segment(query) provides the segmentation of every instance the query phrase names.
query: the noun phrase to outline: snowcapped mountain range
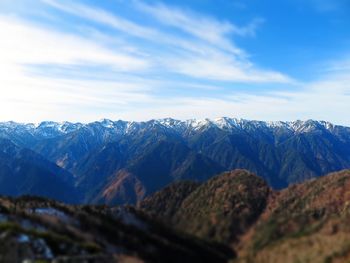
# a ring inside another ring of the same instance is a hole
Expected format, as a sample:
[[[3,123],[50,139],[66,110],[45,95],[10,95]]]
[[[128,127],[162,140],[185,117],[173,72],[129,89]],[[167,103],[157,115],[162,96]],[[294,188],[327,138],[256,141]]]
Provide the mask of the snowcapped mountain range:
[[[285,122],[282,121],[270,122],[223,117],[215,119],[191,119],[183,121],[170,118],[152,120],[145,122],[123,121],[122,120],[114,121],[107,119],[102,119],[102,120],[85,124],[81,123],[44,121],[40,123],[27,123],[27,124],[12,122],[4,122],[0,123],[0,132],[28,133],[34,136],[39,136],[45,138],[49,138],[54,137],[72,132],[82,128],[88,128],[94,126],[99,126],[108,130],[112,130],[118,134],[123,135],[139,129],[143,129],[155,126],[164,127],[177,132],[189,132],[202,130],[212,128],[216,128],[226,130],[235,130],[239,129],[244,130],[272,129],[273,130],[282,129],[296,133],[309,132],[316,129],[325,129],[331,131],[336,127],[331,122],[310,120],[302,121],[301,120]],[[339,127],[347,128],[342,126],[336,126]]]
[[[281,188],[335,171],[350,168],[350,128],[336,125],[323,121],[264,122],[222,117],[217,119],[189,120],[184,121],[168,118],[143,122],[113,121],[105,119],[87,124],[64,122],[59,123],[47,121],[37,124],[21,124],[13,122],[0,122],[0,172],[0,180],[8,194],[32,194],[32,180],[35,171],[36,184],[51,185],[48,189],[55,189],[55,185],[60,185],[60,189],[57,193],[59,200],[61,194],[71,190],[64,190],[74,188],[75,196],[79,195],[74,202],[115,204],[120,203],[135,203],[152,193],[175,181],[182,180],[204,181],[221,172],[239,168],[247,169],[261,176],[274,188]],[[11,192],[6,184],[21,185],[24,179],[26,187],[15,189]],[[62,183],[56,182],[62,173],[65,178]],[[35,194],[49,194],[37,188]]]

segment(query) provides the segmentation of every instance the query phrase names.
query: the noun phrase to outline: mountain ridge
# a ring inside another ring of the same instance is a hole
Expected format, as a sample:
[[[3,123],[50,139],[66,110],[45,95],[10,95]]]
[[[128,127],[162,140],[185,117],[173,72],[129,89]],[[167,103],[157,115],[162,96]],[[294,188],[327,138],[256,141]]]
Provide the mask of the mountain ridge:
[[[339,170],[350,168],[350,128],[321,121],[265,122],[222,117],[214,120],[207,119],[182,121],[169,118],[142,122],[113,121],[105,119],[87,124],[63,122],[59,123],[46,121],[36,125],[32,124],[0,123],[0,138],[8,139],[23,149],[28,149],[43,156],[50,162],[62,168],[74,176],[74,185],[83,196],[80,202],[88,202],[113,204],[128,203],[135,203],[152,193],[175,181],[191,179],[201,182],[221,172],[236,169],[246,169],[264,178],[274,189],[280,189],[292,184]]]
[[[334,129],[335,127],[350,128],[344,125],[336,125],[330,122],[322,120],[316,120],[310,119],[306,120],[284,121],[265,121],[251,120],[239,118],[221,117],[212,119],[208,118],[200,119],[192,119],[182,120],[170,118],[153,119],[146,121],[133,121],[102,119],[98,121],[88,122],[87,123],[63,121],[64,122],[44,121],[37,123],[24,123],[11,121],[5,122],[0,122],[0,129],[14,129],[21,127],[28,131],[35,131],[40,134],[44,129],[51,129],[54,133],[42,133],[45,137],[57,136],[57,134],[66,134],[81,128],[95,124],[99,124],[105,128],[117,130],[121,131],[124,134],[131,132],[135,127],[140,128],[146,124],[151,123],[161,125],[167,128],[172,128],[178,131],[184,129],[200,129],[204,127],[212,127],[214,126],[223,129],[228,129],[239,128],[243,129],[255,127],[284,128],[294,132],[305,132],[309,131],[316,125],[320,126],[328,130]]]

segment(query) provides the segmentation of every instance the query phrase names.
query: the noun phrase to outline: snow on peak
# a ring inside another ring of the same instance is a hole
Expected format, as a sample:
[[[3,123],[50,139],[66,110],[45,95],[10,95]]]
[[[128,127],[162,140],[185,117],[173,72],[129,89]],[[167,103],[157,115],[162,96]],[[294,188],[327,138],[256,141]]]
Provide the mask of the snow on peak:
[[[107,128],[113,128],[115,127],[115,123],[112,121],[108,119],[103,119],[98,122],[104,127]]]
[[[36,124],[31,124],[27,125],[28,128],[30,132],[34,134],[38,134],[45,137],[52,137],[63,134],[66,134],[76,130],[83,126],[84,125],[80,123],[76,123],[66,122],[68,121],[61,122],[46,121]]]
[[[309,120],[303,121],[300,120],[287,122],[279,121],[269,121],[269,122],[249,120],[233,118],[223,117],[212,119],[191,119],[184,122],[187,123],[187,126],[195,130],[199,130],[205,127],[216,127],[222,129],[228,130],[235,129],[252,130],[261,129],[284,129],[289,130],[296,133],[309,132],[319,128],[323,128],[329,130],[334,128],[334,125],[328,122],[322,121]]]
[[[323,121],[308,120],[304,121],[299,120],[293,121],[271,121],[267,122],[261,121],[253,121],[249,120],[225,117],[221,117],[214,119],[190,119],[185,121],[169,118],[160,119],[143,122],[114,121],[107,119],[103,119],[99,121],[86,124],[79,123],[46,121],[36,124],[30,123],[24,124],[13,122],[6,122],[0,123],[0,131],[4,134],[29,134],[49,138],[73,132],[83,127],[91,128],[91,130],[100,129],[106,129],[107,134],[115,135],[117,134],[122,135],[153,127],[162,127],[179,133],[201,131],[212,128],[216,128],[229,131],[237,129],[252,132],[256,130],[276,130],[280,129],[287,130],[293,133],[305,133],[320,129],[333,130],[335,126],[329,122]]]
[[[223,129],[226,128],[239,127],[240,125],[240,120],[234,118],[222,117],[214,120],[214,122],[218,127]]]
[[[198,130],[204,127],[212,127],[216,124],[213,121],[207,118],[205,119],[192,119],[185,121],[187,127],[191,128],[195,130]]]
[[[156,123],[169,128],[175,128],[179,126],[183,123],[182,121],[170,118],[163,118],[165,119],[161,119],[155,120],[155,124]]]
[[[296,120],[297,121],[281,122],[283,121],[272,122],[268,122],[268,126],[272,128],[284,128],[296,133],[304,133],[319,129],[325,129],[330,130],[334,128],[334,125],[328,122],[323,121],[307,120],[306,121]]]

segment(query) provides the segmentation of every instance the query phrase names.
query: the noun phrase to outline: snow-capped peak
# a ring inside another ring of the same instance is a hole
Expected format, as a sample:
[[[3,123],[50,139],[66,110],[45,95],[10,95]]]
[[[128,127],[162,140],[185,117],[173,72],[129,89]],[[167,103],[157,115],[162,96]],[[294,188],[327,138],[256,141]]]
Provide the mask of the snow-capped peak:
[[[218,118],[214,120],[215,124],[220,128],[232,128],[230,127],[235,126],[237,125],[237,121],[236,119],[232,119],[225,117],[220,117],[222,118]]]
[[[211,120],[207,118],[205,119],[192,119],[185,121],[187,127],[191,128],[195,130],[198,130],[204,127],[211,127],[216,124]]]
[[[107,119],[103,119],[98,122],[104,127],[107,128],[114,128],[115,123],[111,120]]]
[[[228,131],[238,129],[252,132],[263,129],[273,130],[280,129],[288,130],[293,133],[304,133],[319,129],[333,130],[335,126],[329,122],[323,121],[308,120],[304,121],[299,120],[295,121],[271,121],[267,122],[261,121],[253,121],[242,119],[223,117],[213,119],[190,119],[185,121],[167,118],[142,122],[113,121],[108,119],[103,119],[99,121],[87,124],[66,122],[57,122],[47,121],[36,124],[32,123],[24,124],[12,122],[6,122],[0,123],[0,132],[8,134],[15,133],[28,134],[49,138],[73,132],[83,127],[88,128],[98,124],[110,134],[117,134],[122,135],[157,126],[161,126],[165,129],[169,129],[177,133],[203,131],[210,128],[216,128]]]

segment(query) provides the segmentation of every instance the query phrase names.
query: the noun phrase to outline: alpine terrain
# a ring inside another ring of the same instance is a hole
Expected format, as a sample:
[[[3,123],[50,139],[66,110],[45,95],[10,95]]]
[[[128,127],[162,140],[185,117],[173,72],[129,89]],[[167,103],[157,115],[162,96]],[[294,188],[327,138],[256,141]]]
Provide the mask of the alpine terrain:
[[[188,180],[202,182],[221,172],[236,169],[246,169],[261,176],[274,189],[278,189],[335,171],[350,168],[350,128],[336,125],[322,121],[266,122],[227,118],[182,121],[171,119],[163,119],[144,122],[134,122],[103,120],[87,124],[63,122],[43,122],[39,124],[22,124],[11,122],[0,123],[0,149],[1,181],[5,187],[0,189],[0,194],[12,195],[33,194],[75,203],[116,204],[136,204],[151,194],[173,182]],[[50,185],[55,185],[55,191],[50,191]],[[45,184],[45,190],[38,185]]]

